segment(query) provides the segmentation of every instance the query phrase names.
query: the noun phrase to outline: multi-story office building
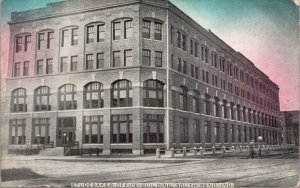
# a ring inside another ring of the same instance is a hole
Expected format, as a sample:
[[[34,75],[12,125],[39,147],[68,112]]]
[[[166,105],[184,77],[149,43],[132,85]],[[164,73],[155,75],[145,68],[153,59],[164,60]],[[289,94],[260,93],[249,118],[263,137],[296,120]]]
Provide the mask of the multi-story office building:
[[[262,135],[264,144],[278,144],[280,139],[279,106],[278,86],[274,83],[248,59],[234,50],[209,30],[206,30],[170,2],[166,0],[71,0],[62,2],[48,4],[45,8],[12,13],[10,25],[10,44],[6,93],[5,119],[4,126],[8,129],[5,133],[9,148],[17,148],[46,143],[53,141],[56,148],[78,140],[80,147],[97,147],[103,150],[103,154],[122,152],[137,154],[147,153],[158,147],[167,149],[174,148],[220,145],[244,145]]]

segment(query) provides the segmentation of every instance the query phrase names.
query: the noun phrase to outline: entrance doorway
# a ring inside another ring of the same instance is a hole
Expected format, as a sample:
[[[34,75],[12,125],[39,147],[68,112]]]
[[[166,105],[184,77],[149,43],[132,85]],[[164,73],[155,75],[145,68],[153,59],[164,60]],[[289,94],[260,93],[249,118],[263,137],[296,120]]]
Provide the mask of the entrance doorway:
[[[64,146],[68,144],[74,143],[76,139],[76,133],[75,135],[76,127],[76,117],[61,117],[63,118],[58,118],[57,127],[57,132],[56,136],[57,146],[59,147]]]

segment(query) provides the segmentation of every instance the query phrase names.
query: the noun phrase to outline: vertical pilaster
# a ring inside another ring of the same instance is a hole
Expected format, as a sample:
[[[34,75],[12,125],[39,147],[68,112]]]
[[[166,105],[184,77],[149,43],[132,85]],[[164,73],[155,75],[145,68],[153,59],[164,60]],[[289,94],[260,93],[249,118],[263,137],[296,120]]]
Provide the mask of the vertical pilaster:
[[[114,125],[111,125],[111,111],[110,107],[111,103],[110,101],[111,101],[110,87],[106,87],[108,88],[104,88],[104,108],[108,108],[110,110],[104,111],[107,113],[103,114],[103,135],[103,154],[106,155],[110,155],[111,153],[111,127]]]
[[[143,125],[142,122],[143,121],[142,116],[140,109],[138,109],[133,115],[132,113],[133,119],[133,125],[131,126],[135,127],[133,129],[133,134],[132,132],[133,138],[133,154],[136,155],[142,155],[143,153],[142,136],[142,130],[141,126]]]

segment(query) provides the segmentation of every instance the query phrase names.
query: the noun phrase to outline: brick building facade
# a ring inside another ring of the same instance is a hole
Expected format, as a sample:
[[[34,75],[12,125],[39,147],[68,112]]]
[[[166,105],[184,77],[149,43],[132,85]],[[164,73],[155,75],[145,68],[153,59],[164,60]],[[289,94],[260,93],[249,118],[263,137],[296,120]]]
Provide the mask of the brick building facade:
[[[152,151],[156,148],[174,148],[220,145],[239,145],[249,143],[252,139],[257,141],[257,136],[262,136],[264,144],[280,144],[281,131],[279,125],[279,87],[243,55],[235,51],[210,31],[203,28],[170,2],[166,0],[75,0],[48,4],[47,7],[23,12],[12,13],[10,28],[9,68],[6,83],[6,103],[4,117],[5,137],[9,148],[24,148],[53,141],[56,148],[67,143],[77,141],[81,147],[97,147],[103,150],[103,154],[122,153],[132,153],[138,155]]]

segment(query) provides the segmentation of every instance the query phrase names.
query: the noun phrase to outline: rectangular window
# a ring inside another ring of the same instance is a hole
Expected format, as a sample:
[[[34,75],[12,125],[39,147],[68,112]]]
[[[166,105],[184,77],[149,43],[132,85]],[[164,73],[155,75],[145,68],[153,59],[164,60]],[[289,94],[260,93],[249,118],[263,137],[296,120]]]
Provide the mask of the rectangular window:
[[[143,20],[142,27],[142,38],[150,39],[150,23],[152,22],[145,20]]]
[[[170,65],[173,70],[175,66],[174,63],[174,56],[175,55],[171,54],[171,65]]]
[[[143,49],[142,56],[142,64],[147,66],[151,66],[151,52],[152,51]]]
[[[181,48],[181,34],[178,30],[177,32],[177,47],[180,48]]]
[[[221,139],[220,141],[220,124],[217,122],[214,128],[215,142],[216,143],[220,143]]]
[[[16,53],[20,52],[21,50],[22,52],[22,37],[17,37],[16,40]]]
[[[143,119],[143,143],[163,143],[164,141],[164,115],[148,114],[144,114]]]
[[[23,76],[29,76],[29,62],[27,61],[25,61],[23,67]]]
[[[103,116],[84,116],[84,123],[83,128],[84,134],[83,143],[87,144],[88,143],[94,143],[92,144],[99,143],[103,143]]]
[[[25,45],[24,50],[26,53],[28,49],[28,45],[29,45],[31,41],[31,37],[32,36],[28,35],[26,36],[25,37]]]
[[[195,72],[194,67],[194,66],[195,65],[191,64],[191,69],[190,74],[191,72],[191,77],[194,77],[194,72],[195,74],[194,70]]]
[[[205,142],[207,143],[211,143],[211,127],[209,123],[210,122],[205,121],[204,127],[205,131]]]
[[[186,74],[187,74],[187,63],[184,59],[183,61],[183,73]]]
[[[192,39],[190,41],[190,54],[193,55],[194,55],[194,45],[193,47],[194,43]]]
[[[174,39],[173,40],[174,35],[173,37],[174,28],[171,24],[170,38],[171,45],[172,44],[175,42],[173,41]]]
[[[182,67],[181,58],[178,58],[177,65],[177,71],[180,72],[182,71]]]
[[[64,46],[67,42],[68,38],[68,30],[62,30],[62,37],[61,46],[64,47]]]
[[[97,64],[96,68],[99,69],[103,69],[104,67],[104,53],[102,52],[103,53],[98,53],[97,56]]]
[[[194,133],[195,143],[201,143],[201,130],[200,123],[198,119],[194,119],[193,122],[194,126],[195,130],[194,128],[195,132]]]
[[[162,40],[162,24],[160,23],[155,22],[154,25],[154,40]]]
[[[20,62],[16,62],[14,66],[14,77],[19,77],[20,75],[20,69],[21,63]]]
[[[132,123],[132,115],[130,114],[124,114],[120,115],[112,115],[111,117],[112,121],[111,132],[112,137],[111,138],[112,143],[132,143],[132,128],[133,130]]]
[[[162,67],[162,52],[158,51],[155,51],[155,67]]]
[[[188,123],[188,119],[184,117],[180,117],[180,125],[181,141],[179,142],[184,143],[189,143],[189,130]]]
[[[120,67],[121,65],[121,60],[120,53],[122,52],[118,51],[114,51],[113,54],[113,67]]]
[[[77,56],[71,56],[71,68],[70,66],[71,73],[73,71],[77,71],[77,67],[78,65],[77,60]]]
[[[49,118],[35,118],[34,117],[33,122],[32,133],[33,131],[32,138],[32,143],[37,144],[45,144],[50,142],[49,129]]]
[[[195,57],[198,57],[198,43],[196,41],[194,44],[194,49],[195,47],[194,51],[195,55],[194,53]]]
[[[124,53],[124,62],[125,60],[124,65],[125,66],[132,66],[132,50],[125,50]]]
[[[53,47],[54,32],[48,32],[47,41],[47,49],[49,49]]]
[[[73,28],[72,31],[72,37],[71,44],[72,46],[77,45],[78,45],[78,37],[79,39],[78,32],[78,28]]]
[[[87,34],[86,43],[93,43],[94,41],[94,26],[87,26]]]
[[[126,39],[131,38],[133,37],[133,33],[132,20],[129,20],[124,22],[125,29],[124,33],[125,31],[124,35],[125,40]]]
[[[36,74],[38,75],[43,74],[43,60],[37,60],[36,69]]]
[[[86,64],[85,68],[86,70],[90,70],[93,69],[93,54],[87,54],[86,57]]]
[[[62,57],[61,60],[60,72],[67,72],[68,63],[67,62],[67,57]]]
[[[26,140],[25,132],[25,128],[26,124],[25,123],[25,119],[12,119],[14,120],[10,120],[10,142],[8,142],[12,145],[24,145]]]
[[[113,40],[119,40],[121,36],[121,22],[114,22],[113,25]]]
[[[186,50],[186,35],[182,34],[182,48],[185,52]]]
[[[105,36],[105,25],[103,24],[99,25],[97,27],[97,42],[104,42]]]
[[[53,59],[51,58],[52,59],[47,59],[46,64],[46,74],[52,74],[53,72]]]
[[[199,79],[199,69],[196,65],[195,67],[195,78],[198,79]]]
[[[38,50],[40,50],[44,43],[44,33],[39,33],[38,36]]]

